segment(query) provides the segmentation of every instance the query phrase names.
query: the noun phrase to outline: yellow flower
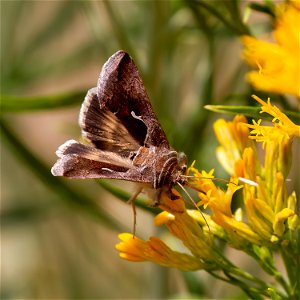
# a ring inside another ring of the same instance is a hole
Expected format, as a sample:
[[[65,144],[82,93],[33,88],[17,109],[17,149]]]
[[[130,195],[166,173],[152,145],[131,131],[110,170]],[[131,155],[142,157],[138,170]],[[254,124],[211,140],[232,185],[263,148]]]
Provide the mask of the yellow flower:
[[[278,107],[272,105],[269,98],[267,102],[264,101],[257,96],[253,95],[252,97],[258,102],[262,105],[261,113],[267,113],[273,117],[272,122],[275,128],[267,126],[260,126],[261,120],[256,123],[254,121],[254,125],[248,125],[249,128],[253,129],[251,134],[256,134],[255,138],[257,141],[274,140],[276,141],[281,136],[279,135],[286,136],[289,138],[293,138],[295,136],[300,136],[300,126],[295,124],[283,113],[282,113]]]
[[[186,271],[203,269],[215,275],[222,269],[225,275],[231,273],[249,279],[249,274],[244,274],[222,255],[216,246],[215,236],[234,247],[244,251],[255,257],[260,257],[260,263],[273,274],[273,268],[272,255],[268,249],[289,245],[291,234],[297,227],[297,221],[298,217],[296,213],[297,201],[295,192],[288,194],[285,184],[290,165],[290,150],[293,138],[298,135],[298,127],[292,122],[277,108],[271,105],[270,101],[266,102],[256,98],[262,105],[262,112],[266,112],[273,116],[273,127],[262,126],[260,121],[250,125],[246,124],[246,119],[242,116],[238,116],[231,122],[220,120],[216,122],[214,128],[221,144],[217,151],[222,154],[218,158],[229,161],[225,165],[232,174],[226,188],[222,189],[215,185],[213,172],[198,171],[193,164],[188,170],[189,178],[187,186],[197,191],[199,199],[197,205],[202,206],[211,212],[211,216],[196,209],[187,210],[183,199],[179,192],[174,189],[171,191],[179,198],[175,200],[169,199],[169,193],[163,191],[160,200],[160,208],[162,212],[155,217],[154,222],[156,226],[166,226],[172,236],[180,240],[185,248],[182,253],[172,249],[158,237],[151,237],[145,241],[128,233],[119,234],[121,241],[116,247],[121,258],[135,262],[148,261],[153,262],[162,266],[175,268]],[[260,163],[256,149],[255,141],[264,143],[265,154],[264,163]],[[241,189],[242,201],[236,211],[232,211],[233,203],[238,198],[233,196]],[[237,182],[240,176],[246,184],[242,186]]]
[[[242,222],[231,210],[232,201],[234,193],[242,187],[237,184],[237,179],[234,177],[231,178],[227,186],[227,190],[225,192],[220,188],[216,187],[212,180],[212,179],[206,177],[204,172],[200,173],[196,168],[192,167],[188,171],[194,174],[194,178],[190,183],[199,190],[202,190],[197,194],[201,200],[200,204],[210,208],[213,214],[212,213],[211,219],[220,227],[225,231],[227,240],[237,248],[243,247],[248,242],[258,244],[260,244],[260,237],[252,230],[250,226]],[[232,123],[228,124],[231,128]],[[224,125],[223,121],[222,123],[217,123]]]
[[[275,27],[273,33],[274,41],[273,43],[257,39],[250,36],[245,36],[241,38],[244,45],[244,57],[248,64],[257,68],[257,71],[252,71],[247,74],[247,80],[259,90],[291,94],[300,97],[300,58],[299,54],[300,44],[300,11],[299,2],[295,1],[291,1],[286,4],[277,5]]]
[[[120,257],[123,259],[128,260],[133,262],[150,261],[166,267],[172,267],[180,269],[186,271],[191,271],[200,269],[204,266],[202,262],[191,255],[174,251],[169,248],[166,244],[159,239],[155,237],[151,237],[148,241],[144,241],[131,234],[127,233],[123,233],[118,236],[122,242],[116,245],[116,249],[120,252]]]
[[[185,207],[184,202],[177,191],[174,190],[173,193],[178,194],[179,200],[169,200],[167,193],[163,193],[160,206],[164,211],[155,218],[155,223],[157,226],[162,225],[166,225],[170,232],[180,240],[181,240],[192,255],[185,253],[174,251],[158,238],[152,236],[148,241],[144,241],[130,234],[124,233],[118,236],[123,241],[115,246],[119,250],[121,258],[132,261],[151,261],[163,266],[177,268],[186,271],[190,271],[204,268],[208,269],[212,267],[217,256],[212,247],[213,245],[211,237],[203,231],[196,220],[191,217]]]
[[[181,240],[186,247],[194,256],[207,261],[214,261],[215,258],[215,254],[212,248],[213,245],[211,237],[203,231],[202,227],[200,227],[196,220],[191,217],[186,209],[184,204],[184,200],[181,198],[175,201],[169,199],[166,193],[163,193],[160,207],[165,211],[156,217],[155,222],[156,225],[160,225],[165,224],[172,235],[176,236],[177,238]],[[180,198],[180,194],[176,191],[174,189],[174,193]]]
[[[258,142],[262,142],[263,146],[266,150],[265,175],[269,176],[266,180],[271,181],[275,176],[274,172],[280,171],[286,176],[289,172],[291,161],[291,147],[293,138],[300,135],[300,126],[295,124],[283,113],[275,106],[271,106],[270,99],[266,102],[255,96],[252,97],[262,105],[261,113],[265,112],[273,116],[273,127],[261,125],[261,119],[257,122],[253,122],[253,125],[246,125],[251,129],[252,129],[250,138]]]
[[[254,143],[244,143],[244,148],[239,148],[240,154],[234,161],[233,156],[227,155],[227,159],[231,159],[231,174],[237,177],[241,177],[250,182],[255,182],[255,184],[245,184],[243,190],[243,200],[246,211],[247,223],[243,223],[240,228],[246,228],[249,235],[244,237],[249,240],[251,239],[250,232],[256,234],[251,238],[254,243],[262,244],[272,242],[278,242],[283,236],[286,231],[295,229],[297,220],[296,213],[296,198],[294,193],[289,197],[285,183],[287,177],[290,169],[292,153],[291,148],[293,138],[300,135],[300,127],[296,125],[284,114],[275,106],[271,105],[270,101],[266,102],[254,96],[254,97],[262,106],[262,112],[265,112],[273,116],[273,126],[265,126],[261,125],[261,120],[250,125],[244,123],[239,125],[251,129],[249,139],[264,143],[262,144],[265,151],[264,164],[260,163]],[[234,219],[228,219],[229,215],[224,216],[222,205],[214,205],[211,201],[209,205],[215,215],[214,220],[228,232],[231,230],[238,233]],[[227,131],[231,136],[226,139],[236,140],[240,138],[232,128],[238,128],[235,117],[235,121],[231,122],[217,121],[214,128],[219,137],[222,148],[224,141],[218,133]],[[229,153],[236,150],[236,143],[232,143],[226,146]],[[219,128],[220,126],[226,127],[228,128]],[[239,120],[244,121],[240,116]]]
[[[249,146],[253,146],[253,142],[249,140],[248,135],[249,135],[249,131],[243,124],[247,122],[246,117],[239,115],[237,115],[232,122],[227,122],[222,119],[217,120],[214,124],[214,130],[217,138],[221,144],[217,148],[216,154],[219,161],[223,167],[229,174],[233,175],[236,167],[235,165],[238,160],[241,159],[244,149]]]

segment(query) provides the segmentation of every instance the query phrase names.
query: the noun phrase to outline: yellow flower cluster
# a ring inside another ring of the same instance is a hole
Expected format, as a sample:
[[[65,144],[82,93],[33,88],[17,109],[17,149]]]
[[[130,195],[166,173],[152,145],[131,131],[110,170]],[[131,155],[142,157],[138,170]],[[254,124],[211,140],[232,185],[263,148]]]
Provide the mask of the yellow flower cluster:
[[[121,242],[115,247],[119,250],[121,258],[132,261],[151,261],[163,266],[174,267],[185,271],[199,269],[214,270],[226,265],[226,261],[216,248],[213,237],[216,236],[226,241],[237,249],[246,249],[252,245],[275,247],[288,242],[287,232],[295,230],[297,224],[296,203],[296,196],[294,192],[288,195],[285,182],[290,166],[292,137],[300,135],[300,129],[277,108],[268,103],[256,98],[262,105],[262,111],[268,113],[273,116],[273,127],[261,126],[259,122],[249,125],[243,116],[236,116],[232,122],[226,122],[220,119],[214,124],[214,129],[221,145],[217,149],[217,154],[221,163],[232,176],[225,191],[215,185],[213,172],[200,172],[192,165],[187,172],[194,175],[189,181],[188,185],[198,191],[199,201],[198,205],[210,209],[212,215],[205,214],[196,209],[192,210],[186,210],[182,197],[176,190],[172,191],[180,198],[176,200],[170,200],[167,193],[162,194],[160,208],[164,211],[155,217],[155,225],[165,225],[171,234],[181,240],[189,253],[182,253],[173,250],[157,237],[151,237],[148,241],[144,241],[127,233],[120,234]],[[233,213],[231,208],[235,192],[241,189],[243,196],[243,204]],[[264,164],[260,164],[254,140],[263,142],[265,150]],[[238,185],[238,178],[244,185]],[[247,217],[243,216],[243,210]]]
[[[184,205],[184,201],[176,190],[172,191],[180,198],[174,201],[169,199],[166,192],[162,194],[160,207],[164,211],[155,217],[155,225],[166,225],[170,232],[179,239],[180,239],[192,255],[171,250],[163,241],[155,237],[151,237],[148,241],[144,241],[125,232],[119,236],[122,242],[115,246],[120,252],[120,257],[127,260],[134,261],[151,261],[163,266],[174,267],[185,271],[189,271],[206,268],[209,268],[209,261],[213,262],[216,255],[212,249],[212,241],[208,235],[206,235],[195,219],[190,216]]]
[[[248,64],[258,69],[256,71],[252,71],[247,74],[247,80],[259,90],[274,92],[285,94],[291,94],[300,97],[300,57],[299,53],[300,49],[300,0],[294,0],[284,4],[279,4],[277,7],[273,35],[274,42],[260,40],[250,36],[245,36],[241,38],[244,45],[244,57]]]
[[[127,260],[135,262],[144,261],[150,261],[158,264],[162,266],[171,267],[177,268],[186,271],[192,271],[202,269],[203,265],[201,261],[197,259],[190,255],[178,252],[171,249],[162,241],[158,238],[152,236],[148,241],[144,241],[128,233],[123,233],[118,236],[122,242],[116,245],[116,249],[120,251],[120,257]]]
[[[202,191],[197,194],[201,200],[198,204],[205,207],[209,207],[213,214],[212,213],[211,219],[219,226],[217,232],[214,232],[214,234],[225,239],[236,248],[240,248],[245,246],[245,241],[258,244],[260,243],[260,237],[252,230],[250,226],[242,221],[241,216],[241,210],[237,210],[236,214],[232,214],[231,206],[234,193],[243,186],[237,185],[237,177],[233,176],[227,186],[227,190],[225,191],[215,185],[213,179],[208,179],[205,172],[200,173],[196,168],[192,167],[188,170],[194,174],[194,179],[190,181],[192,185]]]
[[[300,127],[296,125],[284,114],[276,107],[271,105],[269,101],[267,103],[256,97],[254,98],[262,104],[262,112],[265,112],[273,116],[273,126],[262,126],[261,121],[255,122],[251,125],[246,124],[246,120],[243,116],[238,116],[231,122],[226,122],[222,119],[217,121],[214,128],[217,136],[221,137],[221,133],[226,132],[228,139],[218,138],[221,145],[217,150],[219,154],[220,162],[228,170],[230,174],[249,184],[244,184],[243,193],[243,200],[246,211],[248,223],[252,233],[255,233],[257,238],[251,241],[260,244],[267,244],[270,242],[274,243],[284,238],[284,233],[289,229],[294,230],[297,222],[296,207],[296,196],[294,192],[288,195],[286,185],[286,181],[290,168],[291,163],[292,151],[291,147],[293,138],[300,135]],[[257,150],[253,141],[262,142],[265,152],[263,165],[259,162]],[[249,136],[248,128],[252,129],[250,138],[246,144],[244,139]],[[231,153],[236,153],[234,160]],[[240,130],[242,126],[245,130]],[[220,225],[218,220],[215,221]]]

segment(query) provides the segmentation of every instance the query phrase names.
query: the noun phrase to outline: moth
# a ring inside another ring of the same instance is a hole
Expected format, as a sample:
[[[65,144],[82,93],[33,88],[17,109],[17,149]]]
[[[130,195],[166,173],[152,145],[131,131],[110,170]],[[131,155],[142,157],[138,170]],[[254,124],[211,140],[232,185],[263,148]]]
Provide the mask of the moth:
[[[83,138],[88,142],[84,144],[70,139],[60,146],[56,152],[59,158],[50,171],[55,176],[62,176],[70,178],[100,178],[125,180],[139,183],[139,188],[133,199],[142,191],[149,192],[155,204],[159,204],[160,195],[163,190],[170,192],[170,196],[174,198],[170,188],[178,183],[184,185],[186,181],[185,175],[187,166],[187,159],[184,153],[173,150],[170,146],[166,136],[154,112],[137,68],[131,57],[125,52],[121,50],[111,56],[102,68],[96,87],[88,91],[80,110],[79,121]]]

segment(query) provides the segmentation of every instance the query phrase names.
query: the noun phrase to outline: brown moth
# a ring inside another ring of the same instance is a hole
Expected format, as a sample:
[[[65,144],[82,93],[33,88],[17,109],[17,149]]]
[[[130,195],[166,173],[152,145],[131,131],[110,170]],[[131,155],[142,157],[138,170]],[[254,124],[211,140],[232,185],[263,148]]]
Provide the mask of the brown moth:
[[[51,171],[54,176],[63,176],[71,178],[100,178],[125,180],[140,183],[140,187],[134,198],[142,190],[150,192],[154,203],[158,205],[161,192],[164,189],[171,192],[171,187],[177,183],[185,185],[186,179],[185,175],[187,163],[185,153],[179,153],[171,148],[164,132],[153,110],[137,68],[131,57],[123,51],[119,51],[110,57],[103,67],[98,80],[97,87],[93,88],[88,91],[81,108],[79,116],[79,124],[81,128],[83,137],[87,140],[88,144],[83,144],[73,140],[67,141],[59,147],[56,153],[59,158],[53,167]]]

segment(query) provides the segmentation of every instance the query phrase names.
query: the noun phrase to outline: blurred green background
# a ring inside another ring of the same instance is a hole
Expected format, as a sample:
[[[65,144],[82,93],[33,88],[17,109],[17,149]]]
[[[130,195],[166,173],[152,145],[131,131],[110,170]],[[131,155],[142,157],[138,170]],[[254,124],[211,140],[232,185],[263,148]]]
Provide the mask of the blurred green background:
[[[81,137],[77,122],[80,106],[87,90],[95,85],[102,65],[116,50],[123,49],[130,53],[138,66],[155,111],[173,147],[188,154],[190,164],[195,159],[197,168],[208,170],[215,167],[218,178],[229,178],[222,171],[214,155],[216,144],[212,131],[212,122],[219,116],[202,108],[207,104],[249,105],[252,89],[244,82],[244,75],[247,69],[241,58],[240,34],[248,34],[249,29],[242,24],[243,11],[246,1],[221,1],[1,1],[1,200],[1,299],[89,299],[153,299],[183,297],[191,299],[192,295],[205,298],[246,298],[239,290],[216,281],[204,272],[184,273],[174,270],[169,270],[147,263],[131,263],[120,260],[114,246],[118,241],[118,232],[132,232],[133,218],[131,208],[106,190],[116,187],[121,189],[119,197],[126,199],[135,188],[132,183],[110,182],[101,185],[93,180],[69,180],[53,177],[49,170],[56,160],[55,149],[66,140]],[[153,214],[140,208],[137,217],[137,235],[144,238],[155,234],[168,235],[152,226]],[[261,14],[253,12],[250,19],[254,24],[252,30],[257,32],[270,30],[268,19]],[[252,261],[236,253],[227,250],[234,260],[251,270],[256,268]]]

